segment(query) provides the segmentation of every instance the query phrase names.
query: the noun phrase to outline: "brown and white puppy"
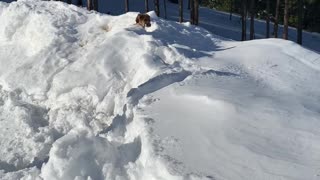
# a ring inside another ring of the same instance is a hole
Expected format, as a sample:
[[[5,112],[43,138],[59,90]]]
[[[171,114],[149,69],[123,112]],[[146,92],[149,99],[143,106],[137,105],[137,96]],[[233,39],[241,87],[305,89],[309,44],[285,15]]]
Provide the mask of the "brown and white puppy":
[[[138,14],[138,16],[136,18],[136,24],[138,24],[144,28],[146,27],[150,27],[151,25],[151,19],[149,15],[147,14]]]

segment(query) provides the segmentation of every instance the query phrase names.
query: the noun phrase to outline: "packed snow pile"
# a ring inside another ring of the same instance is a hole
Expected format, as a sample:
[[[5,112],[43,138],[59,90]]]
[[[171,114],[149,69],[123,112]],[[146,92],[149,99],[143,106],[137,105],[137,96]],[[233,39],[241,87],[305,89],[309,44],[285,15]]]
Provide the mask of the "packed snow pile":
[[[60,2],[21,0],[10,4],[0,3],[0,179],[88,180],[115,179],[119,180],[182,179],[296,179],[315,180],[320,179],[320,55],[289,41],[273,39],[242,42],[226,41],[202,29],[186,23],[182,24],[163,20],[150,11],[152,26],[145,29],[135,24],[136,12],[117,16],[104,15]]]

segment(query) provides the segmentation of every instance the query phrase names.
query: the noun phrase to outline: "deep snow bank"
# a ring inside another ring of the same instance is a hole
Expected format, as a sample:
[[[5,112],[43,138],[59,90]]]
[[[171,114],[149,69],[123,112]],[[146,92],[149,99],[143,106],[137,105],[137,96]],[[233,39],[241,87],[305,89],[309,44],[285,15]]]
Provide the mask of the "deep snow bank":
[[[290,42],[279,40],[269,40],[245,42],[224,42],[201,28],[158,19],[151,11],[152,27],[145,30],[133,24],[137,13],[129,13],[119,16],[102,15],[59,2],[31,1],[24,0],[8,4],[0,3],[0,129],[0,178],[5,179],[156,179],[252,179],[260,178],[307,179],[318,178],[319,150],[319,99],[319,55]]]
[[[215,63],[210,59],[202,59],[198,62],[209,69],[190,76],[182,82],[168,86],[143,98],[136,110],[136,116],[151,123],[148,127],[151,131],[152,140],[156,145],[156,152],[169,162],[168,166],[174,170],[184,174],[191,172],[212,177],[216,179],[310,179],[319,179],[320,147],[320,107],[318,103],[320,99],[319,63],[315,59],[320,55],[310,53],[291,43],[272,40],[268,41],[254,41],[242,44],[236,43],[234,48],[227,51],[215,53]]]

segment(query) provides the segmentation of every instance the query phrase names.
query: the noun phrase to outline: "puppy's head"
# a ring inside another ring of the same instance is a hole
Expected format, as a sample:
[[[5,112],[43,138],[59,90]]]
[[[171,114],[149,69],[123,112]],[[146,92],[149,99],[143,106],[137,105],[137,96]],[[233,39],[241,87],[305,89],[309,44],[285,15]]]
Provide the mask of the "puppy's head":
[[[137,18],[136,19],[136,23],[137,23],[144,27],[147,26],[145,27],[150,27],[151,25],[151,19],[149,15],[147,14],[138,14]]]
[[[149,15],[148,14],[144,14],[143,19],[144,17],[144,20],[145,26],[150,27],[151,25],[151,19]]]

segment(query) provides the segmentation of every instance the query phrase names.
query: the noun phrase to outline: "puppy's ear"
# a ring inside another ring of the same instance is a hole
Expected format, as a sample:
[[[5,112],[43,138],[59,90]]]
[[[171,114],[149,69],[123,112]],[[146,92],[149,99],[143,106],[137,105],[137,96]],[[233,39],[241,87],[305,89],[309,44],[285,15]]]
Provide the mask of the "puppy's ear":
[[[138,14],[136,18],[136,23],[139,23],[139,19],[141,18],[141,14]]]

